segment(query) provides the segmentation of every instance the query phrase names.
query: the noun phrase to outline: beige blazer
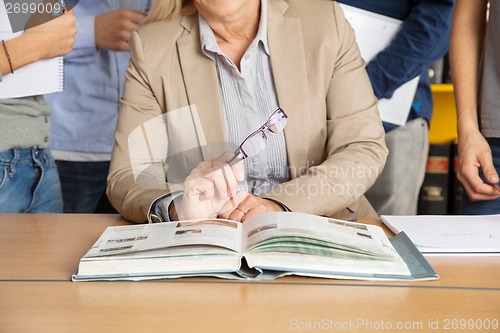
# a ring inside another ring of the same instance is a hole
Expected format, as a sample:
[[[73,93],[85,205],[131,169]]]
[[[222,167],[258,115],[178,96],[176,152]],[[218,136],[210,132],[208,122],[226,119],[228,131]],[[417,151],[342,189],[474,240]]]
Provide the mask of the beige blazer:
[[[335,2],[319,0],[268,0],[268,37],[273,75],[279,103],[289,116],[285,136],[291,181],[276,186],[266,197],[280,201],[292,210],[316,214],[332,215],[349,206],[354,211],[360,198],[374,182],[384,166],[387,154],[384,139],[384,131],[378,114],[377,103],[351,28]],[[114,207],[128,220],[144,223],[153,201],[168,192],[181,188],[174,185],[165,185],[161,173],[138,168],[132,150],[143,151],[142,161],[147,165],[148,155],[161,155],[192,148],[195,143],[202,145],[226,141],[218,82],[215,64],[202,53],[197,16],[192,16],[145,24],[131,38],[131,62],[127,72],[108,181],[107,193]],[[148,131],[148,124],[155,119],[161,119],[165,129],[137,140],[138,130]],[[215,157],[203,150],[198,150],[203,159]],[[137,149],[136,145],[139,141],[148,145],[149,149]],[[137,169],[147,174],[141,181]],[[161,166],[165,161],[155,160],[154,165]],[[359,215],[366,215],[367,211],[363,210]]]

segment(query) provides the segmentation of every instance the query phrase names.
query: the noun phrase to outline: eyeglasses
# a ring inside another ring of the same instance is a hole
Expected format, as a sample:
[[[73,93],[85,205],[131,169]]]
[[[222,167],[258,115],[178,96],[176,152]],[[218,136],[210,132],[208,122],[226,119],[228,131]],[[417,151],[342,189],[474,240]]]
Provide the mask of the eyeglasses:
[[[281,108],[279,108],[273,112],[265,123],[258,129],[247,136],[235,151],[234,155],[228,163],[229,165],[233,165],[240,161],[245,159],[248,157],[253,157],[263,150],[266,146],[267,139],[266,132],[275,134],[283,131],[287,123],[287,116]]]

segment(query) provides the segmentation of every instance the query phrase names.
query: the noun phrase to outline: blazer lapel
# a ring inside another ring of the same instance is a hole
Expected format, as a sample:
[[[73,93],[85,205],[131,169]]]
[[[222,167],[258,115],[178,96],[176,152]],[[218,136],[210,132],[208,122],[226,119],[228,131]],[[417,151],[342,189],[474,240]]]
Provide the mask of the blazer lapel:
[[[309,141],[310,132],[309,103],[305,56],[300,19],[296,17],[288,17],[284,15],[288,7],[285,1],[268,1],[268,38],[271,56],[271,61],[273,73],[279,104],[289,116],[287,126],[284,133],[287,144],[288,159],[291,170],[299,170],[301,165],[307,160],[309,147],[305,143]],[[211,60],[204,55],[200,47],[200,38],[197,17],[184,17],[181,23],[188,32],[185,36],[178,39],[177,43],[185,87],[189,104],[195,104],[199,115],[206,142],[227,142],[224,129],[218,80],[215,66]]]
[[[288,160],[292,173],[296,173],[308,158],[310,121],[308,87],[305,56],[300,18],[284,15],[289,5],[284,1],[279,1],[268,1],[268,37],[273,75],[279,103],[289,117],[284,133],[287,145]],[[291,174],[292,178],[299,175]]]
[[[200,120],[203,133],[199,133],[200,145],[207,145],[207,149],[203,149],[204,159],[207,160],[217,157],[211,153],[211,143],[222,143],[226,142],[222,113],[218,80],[215,66],[213,62],[207,57],[203,53],[200,46],[200,38],[199,34],[198,21],[196,16],[182,18],[181,23],[188,32],[188,33],[177,40],[177,44],[186,93],[189,105],[195,105]]]

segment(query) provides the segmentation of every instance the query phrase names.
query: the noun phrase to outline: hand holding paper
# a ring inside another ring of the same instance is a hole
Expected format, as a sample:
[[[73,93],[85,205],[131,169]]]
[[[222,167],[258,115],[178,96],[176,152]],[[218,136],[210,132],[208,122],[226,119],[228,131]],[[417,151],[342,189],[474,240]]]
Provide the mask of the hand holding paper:
[[[63,55],[71,52],[75,40],[75,36],[77,32],[75,25],[76,18],[73,11],[69,11],[64,14],[51,21],[27,30],[19,37],[23,39],[28,43],[34,44],[38,43],[43,46],[36,51],[40,52],[38,59],[48,59]]]
[[[71,51],[76,33],[74,13],[70,11],[51,21],[28,30],[21,34],[12,32],[5,6],[0,3],[0,39],[4,40],[11,64],[4,65],[3,60],[1,68],[5,76],[0,84],[0,98],[14,98],[52,93],[63,89],[63,67],[62,58],[58,57]],[[16,74],[5,74],[14,72]]]

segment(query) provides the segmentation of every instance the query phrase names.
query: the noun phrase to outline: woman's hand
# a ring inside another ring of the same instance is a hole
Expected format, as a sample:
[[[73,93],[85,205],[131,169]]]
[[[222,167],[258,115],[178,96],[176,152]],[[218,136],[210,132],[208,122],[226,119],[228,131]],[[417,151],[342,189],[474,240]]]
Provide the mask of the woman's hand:
[[[475,132],[459,138],[459,166],[457,176],[464,187],[470,200],[472,201],[493,200],[500,197],[500,191],[498,187],[499,177],[492,162],[492,155],[491,150],[487,142],[480,132]],[[486,184],[479,176],[479,168],[481,168],[484,175],[489,184]]]
[[[71,51],[75,41],[75,36],[77,32],[75,25],[76,18],[72,10],[66,12],[62,15],[50,21],[26,30],[21,36],[24,41],[25,45],[30,46],[33,51],[37,54],[38,60],[43,59],[48,59],[67,54]]]
[[[63,15],[45,23],[26,30],[23,34],[18,37],[9,40],[5,42],[9,53],[10,61],[3,54],[0,57],[0,66],[1,72],[5,75],[29,64],[44,59],[48,59],[69,53],[72,49],[77,31],[75,24],[76,19],[73,11],[68,11]]]
[[[243,201],[235,208],[231,210],[222,213],[217,216],[220,218],[228,219],[243,222],[252,217],[268,212],[279,212],[284,211],[283,207],[274,201],[263,198],[258,197],[250,194],[247,194]]]
[[[228,165],[227,162],[234,154],[228,152],[215,159],[208,162],[201,162],[190,174],[186,179],[184,183],[184,190],[182,199],[174,202],[175,209],[170,212],[173,219],[183,220],[201,218],[215,218],[222,212],[231,210],[238,206],[246,196],[246,192],[237,191],[238,182],[244,181],[244,164],[240,162],[232,166]]]

